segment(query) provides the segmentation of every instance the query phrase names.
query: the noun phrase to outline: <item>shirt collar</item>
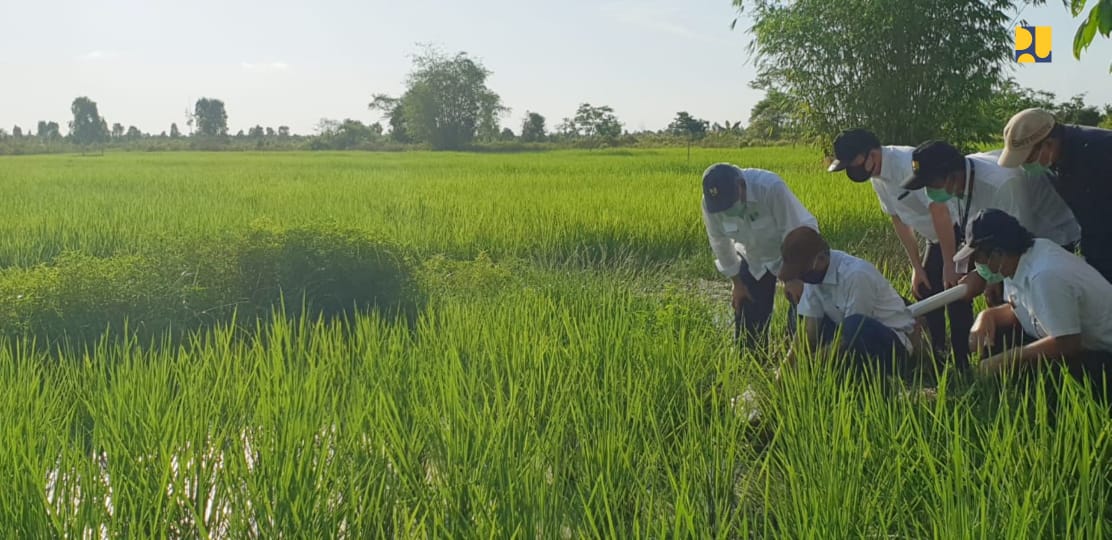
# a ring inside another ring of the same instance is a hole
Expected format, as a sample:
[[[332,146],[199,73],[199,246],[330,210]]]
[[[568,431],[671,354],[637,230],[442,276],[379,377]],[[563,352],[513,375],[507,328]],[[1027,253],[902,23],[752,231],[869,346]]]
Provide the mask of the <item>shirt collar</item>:
[[[1026,281],[1033,268],[1032,268],[1039,256],[1036,250],[1041,251],[1037,238],[1034,245],[1024,253],[1020,255],[1015,273],[1011,280],[1015,282],[1022,282]]]
[[[838,281],[838,271],[841,265],[842,259],[841,253],[835,250],[830,250],[830,260],[828,269],[822,283],[825,285],[837,285]]]
[[[901,156],[894,150],[883,145],[881,148],[882,161],[880,174],[877,176],[886,183],[895,184],[901,183],[907,178],[896,178],[895,175],[899,170],[899,166],[896,162]]]

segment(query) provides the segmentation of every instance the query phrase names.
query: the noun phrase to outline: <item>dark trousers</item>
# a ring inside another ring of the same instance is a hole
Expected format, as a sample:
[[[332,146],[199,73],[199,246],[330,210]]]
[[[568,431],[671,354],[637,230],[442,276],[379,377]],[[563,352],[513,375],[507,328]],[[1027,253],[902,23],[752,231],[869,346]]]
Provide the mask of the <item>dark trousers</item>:
[[[768,327],[773,312],[777,278],[770,272],[766,272],[764,276],[759,280],[753,277],[747,262],[743,258],[740,275],[741,280],[749,291],[750,299],[742,305],[740,316],[741,335],[739,337],[743,344],[763,343],[767,338]],[[796,306],[789,303],[788,314],[788,328],[790,336],[795,334],[797,323]]]
[[[950,335],[949,343],[952,349],[955,366],[962,371],[969,368],[969,335],[974,319],[973,306],[971,301],[958,301],[950,304],[944,309],[939,309],[925,315],[924,318],[932,346],[937,351],[945,347],[947,332],[946,316],[949,315]],[[951,261],[945,261],[939,243],[934,242],[928,244],[924,257],[924,267],[930,287],[921,287],[913,293],[918,301],[944,291],[943,264],[955,264]],[[955,239],[960,242],[958,227],[955,227]]]
[[[844,319],[840,326],[827,317],[822,321],[820,329],[820,343],[827,344],[840,335],[839,352],[846,355],[852,371],[879,371],[884,374],[898,374],[906,364],[909,353],[900,340],[896,332],[875,319],[860,315],[853,315]]]
[[[1088,380],[1092,387],[1094,397],[1112,405],[1112,353],[1104,351],[1084,351],[1047,364],[1048,372],[1057,375],[1067,372],[1078,381]],[[985,357],[997,354],[1009,349],[1026,345],[1036,341],[1036,338],[1023,331],[1022,327],[1018,325],[1009,329],[999,329],[991,348],[985,352]],[[1054,384],[1057,377],[1052,377],[1050,381],[1051,386],[1046,389],[1052,397],[1056,391]],[[1027,380],[1032,380],[1034,373],[1027,373]]]

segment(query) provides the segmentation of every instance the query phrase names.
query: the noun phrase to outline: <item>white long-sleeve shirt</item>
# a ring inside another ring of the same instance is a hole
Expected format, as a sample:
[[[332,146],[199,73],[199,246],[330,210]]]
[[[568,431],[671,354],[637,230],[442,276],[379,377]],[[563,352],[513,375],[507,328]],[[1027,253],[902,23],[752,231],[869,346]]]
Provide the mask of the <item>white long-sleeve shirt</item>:
[[[768,272],[778,273],[782,264],[780,251],[783,238],[792,230],[804,226],[819,230],[817,220],[801,203],[779,176],[767,170],[749,168],[740,170],[746,186],[746,205],[740,215],[733,215],[732,210],[710,214],[700,202],[704,222],[718,271],[727,277],[733,277],[740,271],[743,256],[754,278],[759,280]]]

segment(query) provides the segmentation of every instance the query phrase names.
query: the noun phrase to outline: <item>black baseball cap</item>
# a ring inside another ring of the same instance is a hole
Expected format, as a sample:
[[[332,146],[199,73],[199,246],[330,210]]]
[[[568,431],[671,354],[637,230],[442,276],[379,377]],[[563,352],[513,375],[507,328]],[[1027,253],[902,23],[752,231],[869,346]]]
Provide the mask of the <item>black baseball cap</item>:
[[[915,190],[930,186],[946,175],[963,167],[964,163],[964,156],[957,148],[944,141],[938,140],[929,140],[916,147],[912,155],[912,164],[913,174],[900,185],[906,190]]]
[[[1018,221],[1015,217],[1000,209],[990,208],[979,211],[974,217],[967,229],[964,246],[953,257],[954,262],[962,262],[979,250],[991,251],[995,249],[1001,249],[1011,252],[1021,251],[1026,242],[1030,238],[1030,234]]]
[[[738,180],[742,178],[741,169],[729,163],[717,163],[707,168],[703,175],[703,199],[706,210],[711,213],[725,211],[738,202],[739,196]]]
[[[828,168],[828,172],[835,172],[845,170],[856,157],[880,146],[879,140],[873,132],[862,128],[853,128],[841,132],[833,142],[835,159]]]

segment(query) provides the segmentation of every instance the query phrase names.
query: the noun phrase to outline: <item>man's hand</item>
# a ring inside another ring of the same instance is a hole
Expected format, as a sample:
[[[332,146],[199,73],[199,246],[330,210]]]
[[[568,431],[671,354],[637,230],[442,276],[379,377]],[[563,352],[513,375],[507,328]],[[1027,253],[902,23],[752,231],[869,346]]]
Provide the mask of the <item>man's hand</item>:
[[[1004,354],[998,354],[985,359],[980,362],[977,367],[977,373],[982,377],[989,378],[998,376],[1003,371],[1006,359]]]
[[[740,312],[743,305],[752,300],[749,292],[746,286],[738,280],[733,280],[733,286],[731,303],[734,313]]]
[[[997,329],[995,319],[990,311],[983,311],[977,317],[972,327],[971,327],[969,340],[970,350],[978,352],[984,349],[992,346],[995,342]]]
[[[923,300],[929,293],[932,287],[924,269],[920,268],[914,268],[912,275],[912,294],[916,300]]]
[[[947,289],[951,288],[957,285],[963,276],[957,272],[953,263],[943,261],[943,274],[944,288]]]
[[[786,298],[794,305],[798,305],[801,299],[803,292],[803,282],[800,280],[794,280],[784,283],[784,293]]]
[[[999,306],[1004,303],[1003,286],[1002,282],[993,284],[986,285],[984,293],[987,305],[991,307]]]

